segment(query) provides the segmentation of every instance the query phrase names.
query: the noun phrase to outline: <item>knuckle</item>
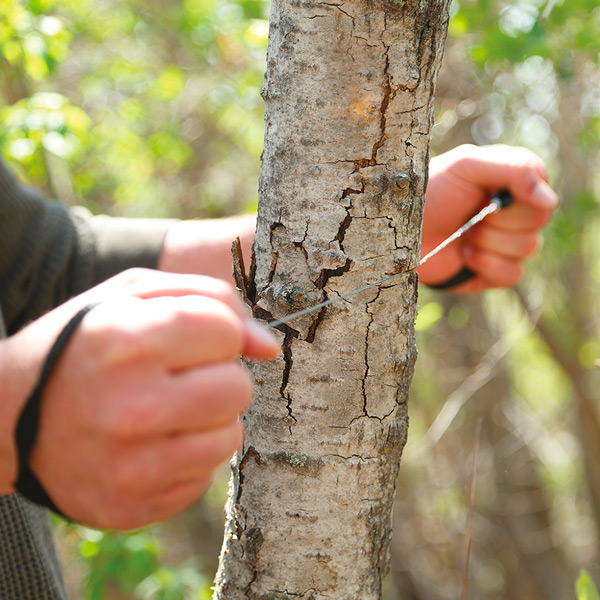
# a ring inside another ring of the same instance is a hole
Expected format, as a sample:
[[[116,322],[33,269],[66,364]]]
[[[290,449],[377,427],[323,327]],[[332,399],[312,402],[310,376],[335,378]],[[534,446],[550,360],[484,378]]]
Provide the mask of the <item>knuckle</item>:
[[[119,405],[108,411],[105,418],[105,430],[109,437],[118,440],[127,440],[142,436],[152,429],[154,423],[155,415],[151,401],[146,395],[141,395],[133,399],[121,399]]]
[[[461,144],[449,152],[456,156],[456,161],[461,161],[467,159],[471,159],[475,155],[481,152],[481,149],[477,146],[473,144]]]
[[[236,409],[237,413],[243,413],[249,405],[252,399],[253,393],[253,381],[247,370],[241,366],[236,364],[231,364],[224,367],[222,374],[224,389],[224,394],[228,403]]]
[[[467,172],[472,171],[477,165],[477,159],[474,155],[474,153],[467,148],[465,149],[461,148],[462,151],[458,153],[454,161],[455,166],[462,171]]]
[[[195,298],[191,297],[178,298],[176,303],[171,303],[169,308],[168,321],[170,326],[186,330],[195,326],[196,320],[197,304],[194,303]]]
[[[533,256],[539,249],[541,245],[541,237],[538,235],[532,235],[527,238],[524,244],[524,250],[523,257],[526,258]]]
[[[238,367],[238,374],[235,380],[236,388],[236,395],[244,409],[249,405],[252,399],[254,386],[252,377],[244,367]]]
[[[134,329],[122,326],[120,323],[106,321],[102,326],[89,333],[88,343],[93,352],[95,359],[94,363],[101,368],[106,368],[117,364],[121,364],[135,360],[147,354],[149,350],[148,346],[140,332],[134,330]]]
[[[106,340],[107,344],[115,353],[120,359],[131,359],[141,354],[144,347],[143,338],[136,332],[118,327],[114,327],[106,331]]]
[[[117,497],[121,497],[126,498],[138,491],[140,484],[140,474],[133,463],[120,455],[112,461],[112,478],[114,490]]]
[[[113,281],[115,281],[127,288],[136,286],[142,281],[150,276],[153,272],[152,270],[140,267],[133,267],[122,272],[113,277]]]

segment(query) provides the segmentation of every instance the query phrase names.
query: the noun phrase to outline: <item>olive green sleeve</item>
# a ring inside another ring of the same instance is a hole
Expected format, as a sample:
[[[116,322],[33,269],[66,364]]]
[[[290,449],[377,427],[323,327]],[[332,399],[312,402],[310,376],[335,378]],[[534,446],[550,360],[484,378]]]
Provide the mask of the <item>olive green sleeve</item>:
[[[94,264],[92,285],[94,285],[128,268],[135,267],[156,268],[167,229],[175,221],[166,219],[118,218],[103,216],[94,216],[86,219],[87,226],[91,231],[94,242]]]
[[[172,221],[162,220],[113,219],[109,217],[95,217],[82,208],[68,210],[59,203],[47,201],[39,191],[21,184],[0,160],[0,303],[8,334],[13,333],[38,316],[84,290],[125,269],[136,266],[155,268],[157,264],[165,233]]]

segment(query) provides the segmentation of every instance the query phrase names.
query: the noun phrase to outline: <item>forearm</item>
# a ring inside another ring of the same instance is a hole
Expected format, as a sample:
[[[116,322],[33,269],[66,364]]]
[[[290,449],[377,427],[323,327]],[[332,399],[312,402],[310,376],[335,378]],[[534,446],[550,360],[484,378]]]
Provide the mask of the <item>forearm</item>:
[[[236,237],[240,238],[246,264],[249,264],[250,253],[254,237],[256,215],[244,215],[230,218],[209,220],[193,220],[176,222],[168,229],[164,242],[158,265],[159,270],[181,273],[193,273],[206,275],[231,281],[232,269],[231,244]]]

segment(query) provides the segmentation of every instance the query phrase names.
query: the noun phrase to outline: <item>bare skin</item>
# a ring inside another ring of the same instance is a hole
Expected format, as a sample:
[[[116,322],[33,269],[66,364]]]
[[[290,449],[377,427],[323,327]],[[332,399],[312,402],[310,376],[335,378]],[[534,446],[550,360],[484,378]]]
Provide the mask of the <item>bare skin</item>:
[[[131,529],[172,516],[196,500],[208,488],[213,470],[234,452],[243,436],[238,419],[251,401],[252,387],[249,377],[237,359],[241,353],[255,359],[273,358],[280,350],[274,338],[252,320],[231,286],[221,280],[197,275],[179,275],[139,269],[124,272],[45,315],[2,344],[2,398],[13,400],[3,405],[7,419],[3,419],[0,458],[0,493],[11,493],[16,471],[15,451],[12,442],[12,427],[25,397],[34,384],[31,365],[41,365],[53,341],[66,322],[82,306],[98,300],[104,300],[82,322],[63,353],[44,390],[38,438],[30,460],[31,467],[57,506],[72,519],[100,528]]]
[[[540,245],[540,230],[550,219],[559,199],[547,183],[546,169],[542,161],[530,150],[502,145],[482,147],[465,145],[432,159],[423,225],[422,254],[426,254],[464,223],[489,201],[492,194],[501,189],[507,189],[514,195],[514,203],[506,209],[489,217],[422,267],[419,271],[421,283],[432,284],[443,282],[466,266],[478,276],[451,290],[460,293],[472,293],[495,287],[511,287],[522,278],[524,261],[533,255]]]
[[[13,436],[16,421],[52,343],[71,316],[88,303],[99,300],[103,302],[84,318],[52,373],[43,396],[39,436],[29,464],[57,506],[69,517],[91,526],[127,530],[171,517],[195,501],[208,488],[213,470],[239,447],[242,434],[238,420],[252,399],[252,384],[237,359],[240,354],[255,359],[273,359],[280,350],[274,338],[251,318],[229,282],[231,274],[230,244],[239,235],[247,257],[253,239],[254,216],[220,220],[175,222],[167,233],[158,267],[171,273],[135,269],[117,276],[58,307],[0,345],[0,494],[12,493],[17,467]],[[421,282],[433,284],[444,281],[467,265],[478,276],[454,289],[458,292],[475,292],[491,287],[514,285],[522,275],[522,263],[539,246],[539,230],[547,223],[558,201],[547,183],[544,164],[528,150],[497,146],[482,148],[463,146],[432,160],[421,251],[425,254],[473,215],[497,189],[509,188],[516,200],[513,206],[489,218],[420,269]]]
[[[481,147],[464,145],[431,160],[422,237],[422,255],[426,254],[462,225],[488,202],[494,192],[505,188],[511,190],[515,201],[512,206],[486,220],[419,269],[420,282],[433,285],[447,280],[466,266],[476,273],[477,277],[451,290],[460,293],[472,293],[495,287],[509,287],[516,284],[522,276],[524,261],[535,253],[540,244],[540,230],[546,225],[558,203],[558,198],[547,182],[546,168],[540,158],[527,149],[501,145]],[[255,229],[255,215],[218,220],[184,221],[174,224],[168,232],[159,267],[163,270],[192,273],[204,273],[229,280],[231,275],[231,240],[237,236],[241,239],[246,260],[248,259]]]

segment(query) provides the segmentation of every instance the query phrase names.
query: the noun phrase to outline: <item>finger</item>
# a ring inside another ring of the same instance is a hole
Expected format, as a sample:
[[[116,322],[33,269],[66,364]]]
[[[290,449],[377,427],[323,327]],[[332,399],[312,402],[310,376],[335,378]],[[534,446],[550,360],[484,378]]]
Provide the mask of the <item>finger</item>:
[[[487,281],[482,278],[478,276],[476,276],[461,284],[452,287],[445,290],[446,293],[453,294],[467,295],[479,293],[487,289],[490,287]]]
[[[101,304],[89,314],[81,328],[82,333],[94,332],[93,341],[97,347],[89,351],[105,364],[125,364],[141,360],[157,362],[157,366],[169,371],[177,371],[205,364],[224,361],[240,354],[245,344],[245,333],[243,321],[225,304],[209,297],[188,295],[180,297],[160,297],[143,300],[135,297],[123,297],[117,302],[108,302]]]
[[[159,490],[165,490],[183,481],[204,478],[231,456],[240,447],[243,438],[242,427],[237,421],[225,427],[200,433],[186,433],[158,438],[154,441],[131,445],[122,452],[122,459],[114,470],[115,489],[125,496],[155,494]]]
[[[281,353],[281,345],[274,335],[257,321],[251,318],[241,319],[226,305],[210,298],[195,296],[185,296],[178,298],[154,298],[146,301],[152,303],[150,315],[156,326],[157,343],[168,353],[168,363],[175,369],[182,369],[210,362],[217,362],[241,354],[251,358],[264,359],[273,358]],[[160,313],[156,306],[164,310],[164,319],[160,322],[158,318]]]
[[[486,225],[482,225],[470,231],[465,237],[465,246],[469,245],[476,249],[493,253],[512,259],[522,260],[534,254],[540,246],[541,240],[540,234],[536,231],[520,232],[516,232],[500,229]]]
[[[247,409],[252,401],[253,389],[253,381],[249,373],[242,365],[232,362],[227,362],[206,366],[174,375],[171,379],[171,386],[176,402],[162,404],[166,408],[159,421],[163,431],[190,432],[199,432],[224,427],[236,421]]]
[[[464,260],[460,251],[460,247],[457,241],[456,246],[446,248],[418,268],[419,280],[426,285],[435,285],[443,283],[456,273],[458,273],[464,265]],[[433,247],[429,248],[424,246],[422,249],[422,257],[430,251]]]
[[[210,486],[212,479],[212,473],[208,473],[203,476],[189,481],[178,482],[163,492],[125,500],[120,498],[105,502],[84,518],[76,519],[97,528],[124,531],[132,530],[165,520],[178,514],[190,506],[200,498]]]
[[[166,520],[180,513],[199,500],[209,487],[212,480],[212,476],[204,476],[204,477],[178,483],[155,499],[152,499],[148,506],[149,514],[145,522],[158,522]],[[139,527],[139,524],[133,528]]]
[[[466,245],[463,249],[463,254],[466,266],[479,276],[483,280],[487,283],[487,287],[511,287],[517,284],[521,278],[523,273],[523,268],[520,262],[517,260],[505,257],[495,253],[476,249]]]
[[[157,299],[163,297],[197,296],[211,298],[222,302],[230,308],[244,322],[244,340],[240,352],[246,356],[257,359],[268,359],[279,355],[281,351],[281,343],[267,330],[252,319],[248,308],[241,300],[233,287],[219,279],[203,276],[162,273],[150,270],[138,269],[132,269],[116,277],[112,281],[110,290],[121,293],[124,287],[131,294],[144,299]]]
[[[552,216],[552,210],[539,209],[525,204],[512,204],[511,206],[499,212],[490,215],[486,220],[489,225],[509,231],[519,231],[523,232],[535,230],[543,228],[550,220]]]
[[[221,428],[231,424],[246,410],[252,400],[252,381],[247,371],[237,363],[231,361],[208,365],[198,368],[154,378],[149,390],[144,393],[140,390],[125,406],[121,403],[110,417],[109,428],[114,435],[122,439],[189,432],[198,433]]]
[[[244,344],[242,354],[248,358],[259,359],[269,359],[274,358],[281,354],[282,350],[282,342],[275,337],[275,332],[266,329],[265,325],[254,319],[249,319],[244,322]]]
[[[149,269],[136,268],[127,270],[96,287],[107,299],[112,295],[125,293],[146,299],[168,296],[175,297],[180,296],[197,295],[212,298],[226,304],[242,319],[248,319],[250,315],[249,308],[245,305],[232,285],[220,279],[201,275],[180,274],[163,272]]]
[[[523,203],[538,208],[553,210],[558,205],[558,199],[555,193],[547,183],[547,173],[542,161],[533,153],[527,149],[498,145],[481,147],[477,153],[467,153],[456,162],[456,174],[463,179],[486,189],[490,194],[498,189],[507,188],[511,191],[517,203]]]

